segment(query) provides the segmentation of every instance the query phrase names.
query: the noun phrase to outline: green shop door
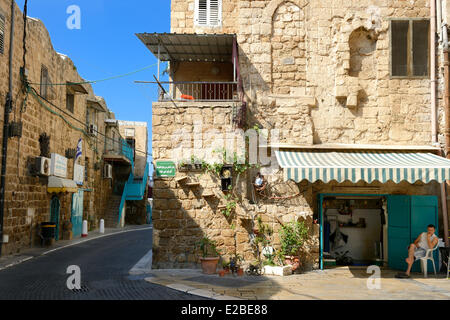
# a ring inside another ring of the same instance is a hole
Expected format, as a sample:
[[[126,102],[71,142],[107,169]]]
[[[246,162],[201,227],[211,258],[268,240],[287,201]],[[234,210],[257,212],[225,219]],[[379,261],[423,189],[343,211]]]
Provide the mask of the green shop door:
[[[417,196],[391,195],[388,198],[388,264],[391,269],[405,270],[407,266],[405,260],[407,256],[407,246],[414,241],[420,233],[425,232],[427,225],[434,224],[438,229],[438,200],[436,196]],[[416,272],[420,272],[420,263],[415,261],[412,271]],[[427,269],[432,270],[431,261]],[[435,263],[438,261],[436,252]]]
[[[407,248],[410,243],[410,233],[411,228],[410,221],[411,201],[410,196],[398,195],[391,195],[387,197],[388,225],[388,264],[391,269],[401,270],[406,269],[406,264],[405,260],[407,256]]]
[[[60,201],[58,197],[56,196],[54,196],[51,201],[50,207],[51,211],[50,212],[51,222],[55,223],[56,227],[55,232],[55,240],[59,240],[59,231],[60,211]]]

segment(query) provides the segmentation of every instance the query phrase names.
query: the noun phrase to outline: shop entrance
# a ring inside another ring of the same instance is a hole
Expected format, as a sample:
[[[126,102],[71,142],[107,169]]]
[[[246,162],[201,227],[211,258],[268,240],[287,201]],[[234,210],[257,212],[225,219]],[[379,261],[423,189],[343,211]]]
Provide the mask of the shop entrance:
[[[436,196],[384,195],[321,194],[320,194],[318,198],[320,225],[320,269],[339,265],[356,266],[381,265],[387,266],[392,269],[402,270],[406,268],[407,247],[422,233],[426,231],[427,225],[432,224],[436,226],[436,235],[438,235],[438,200]],[[419,263],[414,263],[412,271],[419,272],[420,267]],[[435,261],[439,261],[436,252]]]
[[[358,266],[381,265],[386,255],[387,231],[385,210],[386,198],[382,196],[365,196],[367,197],[347,195],[349,196],[324,196],[322,202],[322,231],[323,263],[324,267],[341,266]]]

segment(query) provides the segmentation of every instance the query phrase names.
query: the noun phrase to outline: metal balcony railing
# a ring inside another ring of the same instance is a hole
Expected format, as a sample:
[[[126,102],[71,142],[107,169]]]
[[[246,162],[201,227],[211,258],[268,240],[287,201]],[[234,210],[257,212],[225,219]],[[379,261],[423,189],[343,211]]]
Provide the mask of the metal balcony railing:
[[[125,156],[130,162],[133,167],[134,164],[134,149],[123,139],[122,138],[118,139],[114,139],[107,137],[105,137],[105,149],[104,153],[106,154],[119,155]]]
[[[159,101],[196,101],[200,102],[207,101],[238,101],[239,99],[237,82],[160,82],[162,87],[158,87],[159,93]]]

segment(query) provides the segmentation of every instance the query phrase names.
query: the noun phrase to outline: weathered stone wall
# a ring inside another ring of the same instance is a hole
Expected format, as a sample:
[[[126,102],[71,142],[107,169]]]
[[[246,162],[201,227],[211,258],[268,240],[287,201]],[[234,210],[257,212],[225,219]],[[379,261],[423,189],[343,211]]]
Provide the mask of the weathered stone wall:
[[[176,33],[235,33],[238,29],[237,21],[239,8],[238,4],[239,0],[235,0],[223,1],[222,8],[222,25],[214,28],[210,28],[194,26],[194,16],[195,0],[175,0],[171,2],[171,32]]]
[[[172,4],[171,31],[179,33],[236,33],[239,46],[240,69],[249,110],[248,126],[281,130],[280,142],[309,145],[338,143],[396,145],[429,145],[431,141],[430,80],[426,78],[391,78],[390,73],[390,42],[389,19],[402,18],[429,18],[428,0],[401,1],[391,0],[369,1],[355,1],[259,0],[223,1],[224,6],[232,5],[235,9],[223,13],[224,22],[221,28],[194,28],[194,1],[173,0]],[[229,255],[235,247],[248,263],[255,258],[249,242],[249,230],[246,219],[238,219],[237,228],[233,230],[225,217],[198,193],[171,179],[155,180],[154,199],[154,267],[191,267],[197,260],[193,250],[196,240],[204,233],[218,241],[219,247]],[[242,189],[247,191],[236,211],[247,217],[261,215],[264,221],[274,226],[275,234],[272,240],[275,247],[279,245],[277,234],[280,224],[298,219],[305,220],[311,228],[311,236],[303,253],[306,268],[317,267],[319,244],[317,225],[312,222],[317,211],[317,195],[344,187],[354,188],[350,193],[366,193],[362,187],[375,187],[376,193],[420,195],[439,194],[437,184],[379,183],[312,184],[305,182],[295,185],[300,195],[291,199],[257,199],[256,204],[250,204],[253,172],[243,179]],[[179,145],[171,142],[172,127],[183,128],[190,134],[194,131],[194,120],[207,121],[209,126],[223,131],[222,118],[229,113],[228,109],[200,109],[192,105],[182,110],[160,109],[158,104],[154,104],[153,119],[153,156],[155,160],[175,159],[171,151]],[[271,186],[277,188],[280,196],[293,195],[292,186],[282,181],[281,172],[268,176]],[[444,124],[442,104],[443,81],[442,74],[438,72],[439,138],[442,139]],[[193,174],[192,180],[199,180],[202,188],[219,188],[208,175]],[[196,157],[208,158],[202,146],[194,147]],[[176,75],[195,82],[191,71]],[[438,71],[442,64],[442,56],[438,55]]]
[[[135,165],[134,172],[135,176],[143,176],[147,162],[148,142],[148,134],[147,123],[145,122],[123,121],[119,121],[119,130],[120,134],[124,139],[131,138],[135,140]],[[134,129],[134,137],[128,137],[126,134],[126,129]]]
[[[73,127],[85,130],[87,98],[97,100],[90,85],[84,85],[89,95],[75,93],[75,104],[73,114],[66,109],[66,86],[50,86],[49,102],[41,101],[45,105],[62,116],[73,125],[71,126],[61,117],[50,112],[30,92],[24,105],[25,95],[20,77],[20,68],[23,64],[22,60],[23,18],[21,10],[16,5],[15,14],[14,56],[13,64],[14,90],[13,94],[14,106],[9,121],[22,121],[23,127],[22,138],[9,138],[7,158],[4,227],[4,234],[9,235],[9,243],[3,245],[4,254],[14,253],[35,243],[39,223],[50,220],[50,201],[53,195],[47,192],[47,178],[40,178],[30,174],[30,167],[35,158],[40,156],[39,135],[45,132],[50,136],[50,151],[64,156],[67,148],[76,148],[79,137],[83,139],[83,156],[80,163],[88,166],[88,174],[83,187],[92,191],[84,192],[84,214],[83,218],[95,222],[103,213],[104,207],[111,191],[109,183],[102,178],[102,170],[94,170],[95,163],[102,165],[103,140],[87,136]],[[28,18],[26,68],[29,72],[28,80],[38,93],[42,65],[48,69],[52,83],[80,82],[84,81],[78,74],[75,66],[69,58],[54,51],[48,32],[42,22],[36,19]],[[8,91],[8,61],[10,26],[10,1],[2,0],[0,4],[0,10],[6,18],[5,35],[5,53],[0,55],[0,116],[2,129],[6,95]],[[71,213],[71,194],[57,194],[61,202],[60,219],[60,237],[62,237],[62,226],[65,221],[70,221]],[[104,132],[104,114],[97,114],[98,131]],[[73,160],[68,160],[67,178],[73,179]]]

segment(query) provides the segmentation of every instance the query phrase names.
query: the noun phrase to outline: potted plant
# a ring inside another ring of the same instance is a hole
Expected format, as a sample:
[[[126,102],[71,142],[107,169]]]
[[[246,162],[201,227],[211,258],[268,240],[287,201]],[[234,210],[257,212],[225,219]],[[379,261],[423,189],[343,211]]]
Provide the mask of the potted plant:
[[[300,249],[304,243],[307,238],[308,234],[308,229],[305,223],[303,222],[294,222],[283,225],[280,230],[281,251],[280,252],[281,256],[284,257],[284,262],[287,264],[292,265],[292,270],[294,271],[298,269],[301,264],[299,254]]]
[[[198,243],[200,249],[202,254],[202,256],[200,259],[202,270],[204,274],[212,274],[216,273],[217,265],[220,259],[218,251],[217,251],[215,242],[209,239],[208,237],[204,236]]]

